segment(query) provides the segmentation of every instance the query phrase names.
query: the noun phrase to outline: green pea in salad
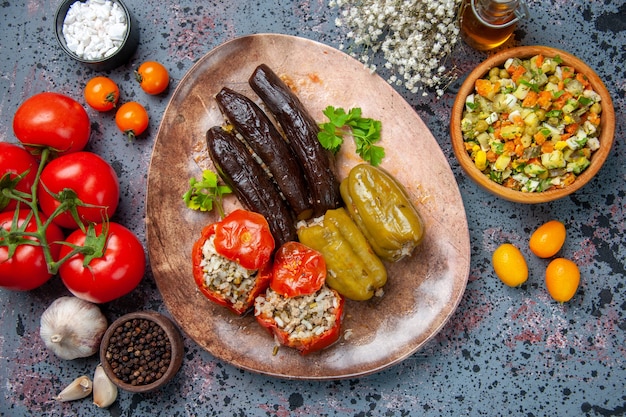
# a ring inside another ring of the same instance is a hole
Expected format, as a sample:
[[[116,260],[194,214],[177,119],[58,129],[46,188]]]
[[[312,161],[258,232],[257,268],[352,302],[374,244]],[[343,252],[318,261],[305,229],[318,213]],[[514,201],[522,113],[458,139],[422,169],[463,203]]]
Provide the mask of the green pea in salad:
[[[538,192],[565,187],[575,181],[576,177],[589,166],[592,153],[600,147],[599,136],[602,107],[600,95],[593,90],[586,75],[563,63],[558,55],[551,58],[539,54],[528,59],[510,58],[500,67],[494,67],[485,76],[475,82],[474,92],[466,98],[461,125],[465,147],[477,168],[495,182],[511,189],[526,192]]]

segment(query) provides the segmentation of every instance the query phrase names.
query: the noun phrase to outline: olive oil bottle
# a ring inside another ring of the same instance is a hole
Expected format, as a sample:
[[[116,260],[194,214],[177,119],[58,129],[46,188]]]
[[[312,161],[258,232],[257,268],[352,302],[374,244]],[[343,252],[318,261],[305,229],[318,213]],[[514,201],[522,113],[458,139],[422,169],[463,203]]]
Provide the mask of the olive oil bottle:
[[[463,0],[459,12],[460,25],[462,37],[467,44],[475,49],[485,51],[498,47],[509,39],[520,20],[528,16],[528,10],[523,0]]]

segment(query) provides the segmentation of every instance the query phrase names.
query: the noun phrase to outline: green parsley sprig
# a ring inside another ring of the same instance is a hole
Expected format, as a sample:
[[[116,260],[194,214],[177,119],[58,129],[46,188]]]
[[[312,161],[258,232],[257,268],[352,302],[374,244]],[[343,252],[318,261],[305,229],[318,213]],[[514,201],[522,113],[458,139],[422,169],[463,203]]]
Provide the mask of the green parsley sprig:
[[[189,183],[189,188],[183,197],[187,207],[194,210],[203,211],[212,211],[215,204],[221,218],[225,217],[222,202],[225,195],[232,193],[232,189],[226,185],[220,184],[218,175],[210,170],[204,170],[200,181],[195,178],[190,178]]]
[[[374,144],[381,139],[382,122],[373,119],[361,117],[361,108],[352,108],[347,112],[342,108],[337,108],[329,106],[322,112],[330,121],[320,124],[320,131],[318,134],[318,139],[322,146],[334,153],[337,153],[343,143],[345,134],[350,132],[355,142],[357,154],[364,160],[377,167],[382,161],[385,155],[384,149],[380,146]]]

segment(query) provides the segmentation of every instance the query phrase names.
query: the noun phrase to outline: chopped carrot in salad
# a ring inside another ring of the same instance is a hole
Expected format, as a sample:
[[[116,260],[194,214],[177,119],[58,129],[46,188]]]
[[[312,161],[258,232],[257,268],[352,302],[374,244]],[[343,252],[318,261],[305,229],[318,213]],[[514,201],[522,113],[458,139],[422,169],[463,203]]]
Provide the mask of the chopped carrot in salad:
[[[475,83],[475,93],[467,96],[461,126],[465,142],[465,147],[479,169],[492,180],[509,188],[526,192],[538,192],[564,187],[572,183],[579,174],[589,166],[592,153],[598,149],[602,108],[600,95],[593,90],[586,75],[578,72],[572,67],[563,65],[559,56],[551,57],[537,55],[527,59],[510,58],[501,68],[492,68],[486,76]]]

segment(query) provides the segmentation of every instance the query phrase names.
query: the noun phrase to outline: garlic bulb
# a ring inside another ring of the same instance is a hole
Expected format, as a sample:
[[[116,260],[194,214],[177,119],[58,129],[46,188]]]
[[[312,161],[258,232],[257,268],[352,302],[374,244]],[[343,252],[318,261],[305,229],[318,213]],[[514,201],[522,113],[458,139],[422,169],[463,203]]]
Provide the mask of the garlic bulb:
[[[97,305],[78,298],[65,296],[59,298],[52,303],[41,316],[40,325],[40,335],[46,346],[56,354],[59,358],[68,360],[90,356],[98,352],[102,337],[107,327],[107,321]]]
[[[95,369],[93,385],[93,403],[100,408],[107,408],[116,400],[118,393],[118,388],[109,378],[106,374],[103,367],[99,364]]]
[[[92,382],[88,376],[82,376],[77,378],[57,395],[55,398],[55,400],[62,402],[72,401],[84,398],[91,394],[93,387]]]

